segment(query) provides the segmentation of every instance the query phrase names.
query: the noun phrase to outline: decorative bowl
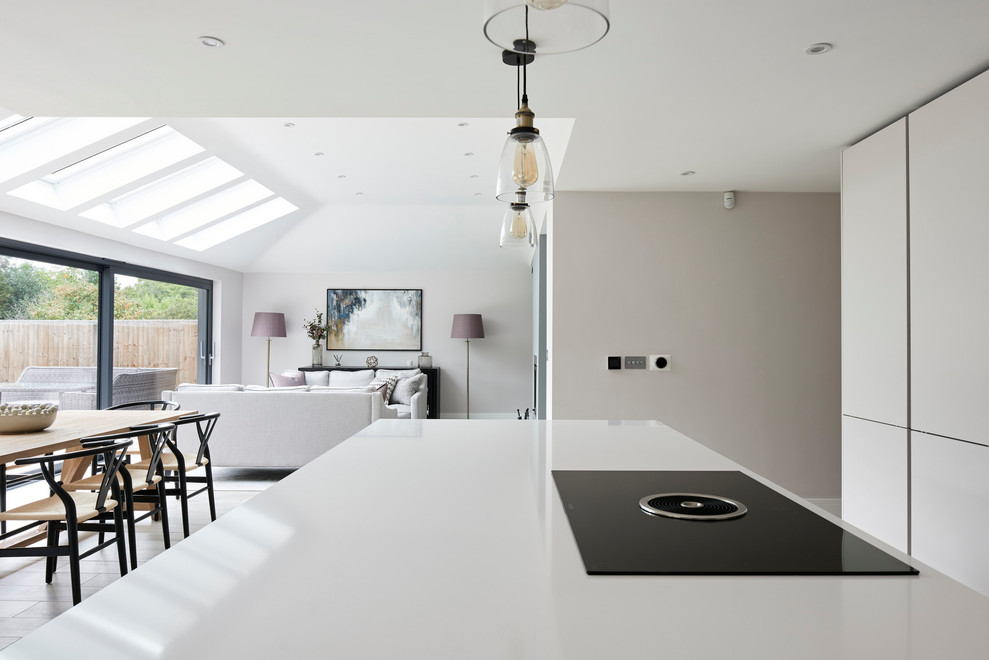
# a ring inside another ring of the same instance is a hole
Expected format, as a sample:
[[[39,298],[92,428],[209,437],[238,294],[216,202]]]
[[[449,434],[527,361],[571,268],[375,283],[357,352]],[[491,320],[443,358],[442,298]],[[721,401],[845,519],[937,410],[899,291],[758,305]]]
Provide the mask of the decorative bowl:
[[[10,434],[34,432],[44,430],[53,424],[57,416],[58,406],[52,403],[31,404],[12,403],[14,404],[0,404],[0,434]]]

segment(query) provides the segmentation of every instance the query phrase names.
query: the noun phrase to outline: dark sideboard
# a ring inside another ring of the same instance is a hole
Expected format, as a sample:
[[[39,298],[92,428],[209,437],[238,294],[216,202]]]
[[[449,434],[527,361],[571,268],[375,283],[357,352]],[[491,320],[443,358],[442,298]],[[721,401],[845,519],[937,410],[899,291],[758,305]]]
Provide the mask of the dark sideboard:
[[[420,368],[427,378],[427,418],[436,419],[440,418],[440,376],[438,367]],[[298,367],[299,371],[331,371],[335,370],[350,371],[360,371],[368,369],[368,367],[344,367],[326,366],[320,367],[304,366]],[[405,370],[415,368],[406,366],[380,366],[376,369]]]

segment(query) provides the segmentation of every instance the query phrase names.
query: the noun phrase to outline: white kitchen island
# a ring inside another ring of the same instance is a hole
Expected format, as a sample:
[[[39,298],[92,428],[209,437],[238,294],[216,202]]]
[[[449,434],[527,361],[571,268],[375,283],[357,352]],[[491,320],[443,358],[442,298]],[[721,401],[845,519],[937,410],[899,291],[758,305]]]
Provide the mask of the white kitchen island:
[[[680,576],[587,576],[549,470],[738,470],[740,466],[656,422],[425,420],[382,420],[3,651],[3,658],[337,658],[599,660],[607,658],[780,658],[935,658],[939,660],[989,657],[989,599],[917,563],[920,576]]]

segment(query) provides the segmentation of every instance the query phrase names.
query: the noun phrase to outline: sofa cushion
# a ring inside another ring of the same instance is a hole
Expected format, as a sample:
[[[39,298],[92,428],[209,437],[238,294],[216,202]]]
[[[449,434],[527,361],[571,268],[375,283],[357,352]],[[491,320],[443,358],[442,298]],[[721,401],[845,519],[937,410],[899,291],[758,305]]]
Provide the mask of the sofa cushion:
[[[292,386],[307,385],[306,379],[303,372],[295,371],[288,371],[280,374],[271,373],[270,375],[273,385],[277,387],[285,387]]]
[[[244,388],[244,391],[253,392],[285,392],[308,391],[309,387],[305,385],[297,386],[281,386],[269,387],[254,385],[249,385]]]
[[[388,409],[396,411],[398,419],[411,419],[411,406],[407,405],[399,404],[390,404],[386,406]]]
[[[313,386],[309,388],[309,391],[314,392],[372,392],[377,391],[372,386],[369,385],[365,386],[342,387],[330,386]]]
[[[209,384],[187,383],[182,383],[177,386],[177,391],[188,391],[192,390],[211,391],[242,391],[245,389],[243,385],[239,384]]]
[[[329,386],[330,371],[313,371],[311,372],[303,372],[305,384],[311,386]]]
[[[421,373],[410,378],[400,378],[393,391],[389,402],[395,404],[410,405],[412,396],[416,393],[420,391],[426,382],[426,375]]]
[[[412,368],[410,369],[401,370],[385,369],[378,369],[375,373],[375,378],[382,379],[391,376],[397,376],[401,379],[410,378],[418,375],[422,373],[420,369],[416,368]]]
[[[329,385],[336,387],[344,387],[365,386],[370,384],[374,378],[374,371],[369,369],[351,372],[338,370],[330,371]]]

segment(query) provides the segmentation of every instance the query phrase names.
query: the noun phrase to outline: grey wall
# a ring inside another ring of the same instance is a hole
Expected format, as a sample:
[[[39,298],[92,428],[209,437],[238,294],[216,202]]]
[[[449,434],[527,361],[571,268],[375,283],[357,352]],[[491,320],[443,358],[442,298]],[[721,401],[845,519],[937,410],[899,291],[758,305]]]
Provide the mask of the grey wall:
[[[303,330],[303,320],[314,318],[317,308],[325,313],[327,288],[423,288],[423,349],[433,355],[433,366],[440,368],[442,417],[465,417],[466,408],[466,341],[449,337],[454,313],[481,313],[486,337],[470,342],[471,418],[514,416],[516,409],[531,406],[531,339],[532,335],[531,278],[529,266],[521,265],[509,271],[460,270],[400,272],[371,271],[358,273],[245,273],[244,278],[243,333],[243,383],[261,384],[265,379],[266,340],[249,336],[255,311],[273,311],[285,313],[288,337],[271,341],[271,370],[277,372],[310,364],[312,343]],[[380,366],[404,366],[407,360],[416,360],[419,352],[375,351]],[[362,366],[370,352],[342,350],[344,366]],[[332,364],[332,356],[324,350],[324,364]]]
[[[241,374],[241,333],[242,273],[144,249],[46,223],[0,212],[0,235],[12,239],[98,257],[104,257],[134,264],[212,280],[214,284],[214,325],[213,330],[217,351],[214,357],[213,382],[238,382]]]
[[[724,210],[720,193],[562,193],[555,198],[552,234],[552,344],[550,348],[553,419],[658,419],[804,497],[838,497],[840,492],[840,215],[838,194],[737,193],[735,209]],[[672,372],[606,370],[607,355],[644,355],[671,353]]]

